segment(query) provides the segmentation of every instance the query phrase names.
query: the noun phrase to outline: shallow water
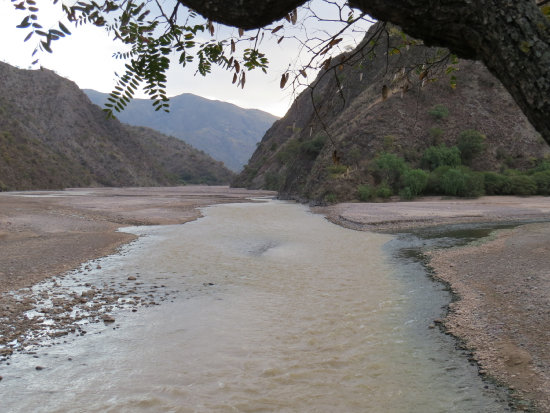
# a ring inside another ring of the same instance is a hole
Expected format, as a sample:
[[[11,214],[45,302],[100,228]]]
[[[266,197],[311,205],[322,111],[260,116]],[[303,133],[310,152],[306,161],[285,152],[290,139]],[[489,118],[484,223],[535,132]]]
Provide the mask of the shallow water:
[[[134,313],[123,311],[116,314],[117,328],[101,325],[90,327],[87,335],[38,351],[36,355],[15,354],[8,365],[0,367],[0,410],[14,412],[64,412],[68,411],[111,412],[501,412],[507,410],[492,387],[487,389],[465,357],[455,350],[453,340],[428,326],[434,318],[441,317],[449,297],[441,285],[429,281],[418,259],[398,257],[400,238],[379,234],[352,231],[333,225],[299,205],[271,201],[267,203],[221,205],[205,209],[206,217],[184,225],[130,228],[129,232],[144,235],[121,255],[104,258],[96,277],[118,277],[123,281],[132,273],[142,282],[161,285],[173,293],[169,302]]]

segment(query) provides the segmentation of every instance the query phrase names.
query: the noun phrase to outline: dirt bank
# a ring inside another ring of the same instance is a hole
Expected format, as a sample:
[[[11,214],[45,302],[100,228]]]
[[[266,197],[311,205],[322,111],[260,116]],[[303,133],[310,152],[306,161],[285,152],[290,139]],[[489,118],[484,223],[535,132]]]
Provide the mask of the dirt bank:
[[[489,197],[485,196],[475,199],[446,199],[439,197],[426,197],[407,202],[363,203],[343,203],[325,207],[313,207],[314,212],[325,214],[329,220],[345,227],[358,230],[387,231],[447,224],[471,222],[492,222],[545,219],[550,217],[550,197],[530,197],[526,198],[509,196]]]
[[[494,239],[482,244],[430,252],[430,264],[436,276],[448,283],[459,299],[450,305],[448,317],[443,322],[444,328],[462,341],[473,353],[480,366],[480,373],[491,377],[512,388],[523,401],[516,406],[521,409],[535,408],[540,412],[550,412],[550,223],[533,223],[510,230],[497,231]],[[374,204],[341,204],[316,210],[326,213],[330,220],[346,227],[361,230],[396,230],[424,226],[454,223],[550,219],[550,198],[485,197],[474,200],[446,200],[430,198],[409,202]]]
[[[507,384],[517,392],[518,396],[534,402],[539,412],[550,412],[550,223],[538,223],[522,226],[512,230],[499,231],[496,239],[484,244],[431,252],[430,264],[438,277],[447,282],[460,299],[451,305],[449,316],[443,321],[447,331],[463,340],[467,347],[473,349],[474,356],[480,365],[480,372]]]
[[[0,193],[0,293],[31,285],[45,278],[74,268],[82,262],[114,252],[118,246],[133,239],[132,235],[116,232],[119,227],[134,225],[177,224],[196,219],[200,216],[199,207],[220,203],[242,202],[250,197],[274,194],[267,191],[248,191],[224,187],[187,186],[170,188],[111,188],[71,189],[63,191],[37,191]]]

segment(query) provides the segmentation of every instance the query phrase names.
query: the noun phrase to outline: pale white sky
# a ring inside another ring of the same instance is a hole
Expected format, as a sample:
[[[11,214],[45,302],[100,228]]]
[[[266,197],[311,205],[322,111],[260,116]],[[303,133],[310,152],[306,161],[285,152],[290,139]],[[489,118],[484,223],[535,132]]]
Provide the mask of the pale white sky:
[[[231,84],[232,73],[215,67],[209,76],[194,75],[196,69],[194,65],[186,69],[174,63],[168,74],[167,91],[169,96],[191,93],[208,98],[229,102],[245,108],[257,108],[282,117],[291,104],[294,97],[291,89],[281,90],[279,84],[281,75],[299,54],[299,43],[287,38],[279,45],[273,40],[267,39],[260,50],[265,51],[270,61],[268,74],[255,70],[247,73],[247,80],[244,90]],[[54,71],[60,75],[73,81],[82,89],[93,89],[107,93],[111,91],[116,83],[115,72],[123,73],[124,62],[113,58],[113,53],[121,51],[123,46],[110,39],[104,29],[88,25],[76,27],[65,23],[73,35],[53,42],[53,54],[39,51],[40,65]],[[14,9],[13,4],[10,0],[0,0],[0,60],[23,69],[30,68],[36,57],[31,56],[36,44],[36,38],[32,38],[25,43],[24,39],[28,33],[29,29],[18,29],[14,27],[25,17],[25,13]],[[51,6],[51,0],[38,0],[40,21],[47,28],[57,28],[59,11]],[[356,33],[342,42],[343,48],[346,44],[355,45],[362,37],[363,33]],[[216,25],[216,34],[222,38],[233,29]],[[335,12],[325,4],[319,3],[320,10],[326,14]],[[308,80],[312,82],[315,73],[308,75]],[[325,25],[321,30],[330,30],[330,26]],[[317,29],[312,27],[310,33]],[[308,58],[302,54],[302,59]]]

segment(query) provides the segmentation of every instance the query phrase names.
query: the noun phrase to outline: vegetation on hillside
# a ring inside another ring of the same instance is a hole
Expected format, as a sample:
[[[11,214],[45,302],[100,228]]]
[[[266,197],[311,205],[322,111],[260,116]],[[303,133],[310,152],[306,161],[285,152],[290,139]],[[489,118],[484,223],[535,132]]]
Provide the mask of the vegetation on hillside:
[[[444,82],[427,82],[421,77],[408,79],[402,76],[402,66],[415,67],[416,63],[445,54],[439,49],[418,45],[386,57],[387,45],[381,44],[373,55],[364,57],[364,64],[339,70],[337,77],[319,75],[309,91],[302,93],[288,113],[268,131],[244,170],[231,184],[251,188],[267,188],[277,190],[281,197],[320,203],[355,200],[381,199],[396,195],[408,200],[422,194],[440,194],[458,196],[474,196],[485,193],[542,193],[545,189],[544,175],[537,175],[536,191],[530,183],[536,172],[529,172],[541,164],[550,153],[550,148],[523,115],[509,95],[486,69],[474,62],[461,61],[455,68],[455,85]],[[389,47],[401,41],[397,35],[389,38]],[[379,97],[382,89],[387,93],[386,99]]]

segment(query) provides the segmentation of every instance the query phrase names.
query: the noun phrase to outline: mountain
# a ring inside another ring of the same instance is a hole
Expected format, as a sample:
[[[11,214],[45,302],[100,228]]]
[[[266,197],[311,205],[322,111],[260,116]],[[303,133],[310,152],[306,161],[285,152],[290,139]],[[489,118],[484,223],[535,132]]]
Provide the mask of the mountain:
[[[130,102],[123,112],[115,114],[121,121],[132,125],[148,127],[178,138],[207,153],[214,158],[223,162],[229,168],[235,171],[239,171],[249,158],[255,149],[257,144],[265,132],[278,118],[268,113],[254,109],[244,109],[229,103],[207,99],[191,94],[183,94],[170,98],[170,112],[155,111],[151,101],[147,99],[135,99]],[[105,104],[109,95],[92,90],[85,90],[90,100],[101,107]]]
[[[0,62],[0,190],[51,189],[69,187],[96,186],[137,186],[176,185],[184,183],[199,183],[218,184],[227,183],[233,174],[220,163],[204,153],[179,140],[149,129],[133,127],[108,119],[99,107],[91,103],[87,96],[72,82],[61,77],[49,70],[22,70]]]
[[[411,168],[421,168],[426,148],[457,145],[463,133],[472,130],[484,137],[484,152],[470,161],[472,171],[497,171],[511,174],[510,168],[526,170],[550,153],[549,147],[530,124],[506,90],[480,63],[460,59],[455,68],[456,85],[452,84],[450,76],[445,73],[446,65],[435,71],[437,62],[447,52],[443,49],[429,48],[418,42],[404,47],[402,38],[396,29],[390,37],[382,36],[373,53],[362,53],[359,48],[331,60],[338,62],[341,57],[353,56],[349,64],[343,64],[327,73],[322,71],[309,89],[301,94],[287,113],[268,130],[246,166],[233,182],[232,186],[277,189],[281,197],[320,202],[345,201],[359,198],[358,189],[361,185],[373,187],[384,183],[379,170],[381,155],[389,153],[405,160]],[[433,61],[432,73],[424,78],[423,65]],[[316,103],[316,112],[311,101]]]

